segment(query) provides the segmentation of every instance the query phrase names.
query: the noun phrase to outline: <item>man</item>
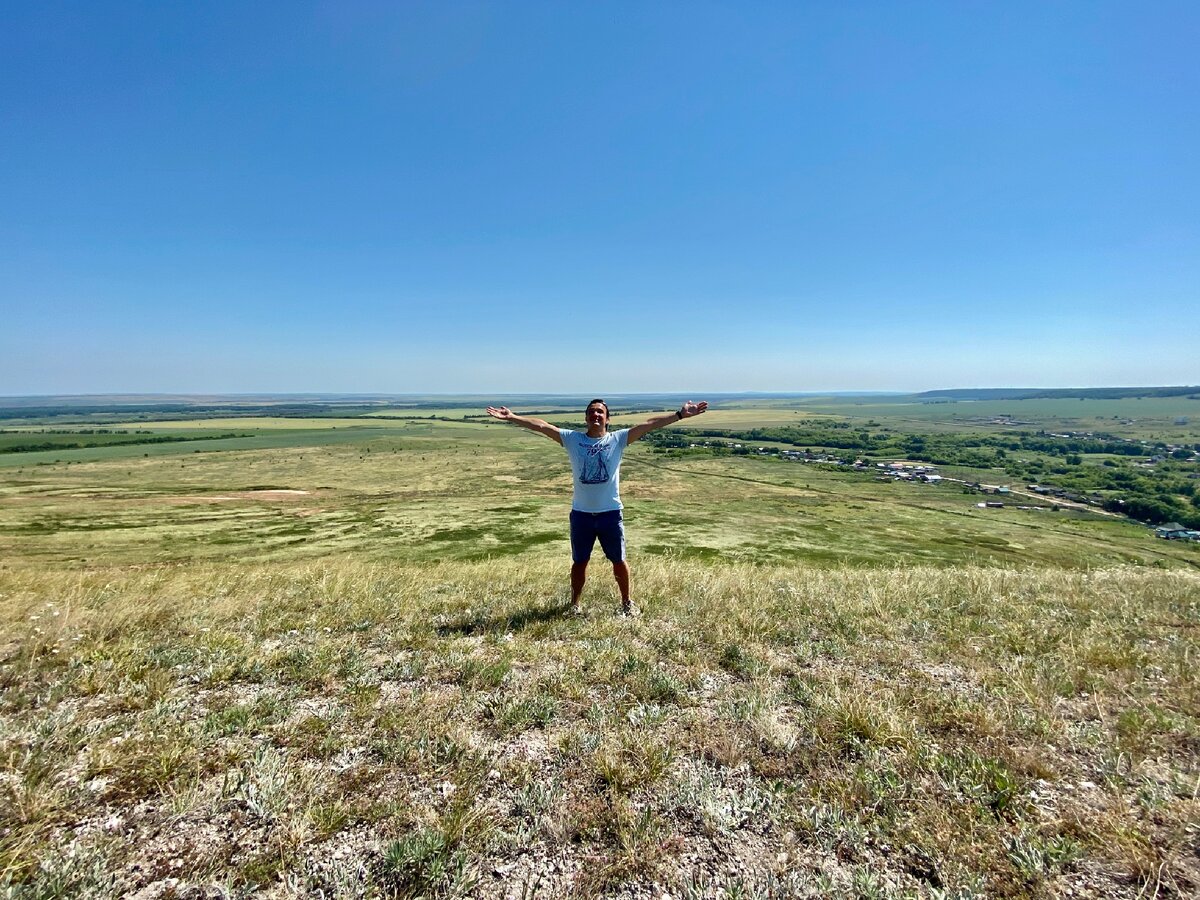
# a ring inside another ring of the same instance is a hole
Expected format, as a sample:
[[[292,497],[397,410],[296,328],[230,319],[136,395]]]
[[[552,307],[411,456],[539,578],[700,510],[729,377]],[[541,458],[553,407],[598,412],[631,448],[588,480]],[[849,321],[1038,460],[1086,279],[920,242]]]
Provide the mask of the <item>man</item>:
[[[625,448],[648,433],[681,420],[702,414],[708,407],[707,401],[685,403],[678,411],[656,416],[632,428],[608,432],[609,411],[605,400],[597,399],[589,403],[585,412],[586,432],[560,429],[541,419],[517,415],[505,407],[488,407],[486,411],[491,416],[546,436],[564,446],[570,459],[574,480],[574,492],[570,523],[572,553],[571,588],[571,611],[578,613],[589,560],[596,540],[600,540],[603,551],[612,564],[614,577],[621,593],[623,615],[632,616],[638,613],[630,598],[630,573],[626,562],[621,500],[619,496],[619,469]]]

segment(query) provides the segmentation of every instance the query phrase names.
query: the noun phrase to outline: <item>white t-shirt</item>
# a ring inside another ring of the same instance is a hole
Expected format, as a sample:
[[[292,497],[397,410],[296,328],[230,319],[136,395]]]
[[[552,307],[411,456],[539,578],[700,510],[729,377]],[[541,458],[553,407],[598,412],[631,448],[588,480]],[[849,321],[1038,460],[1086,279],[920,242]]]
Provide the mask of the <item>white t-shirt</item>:
[[[571,463],[574,479],[573,509],[588,512],[603,512],[622,508],[619,492],[619,470],[623,453],[628,444],[629,428],[608,433],[599,438],[591,438],[586,433],[560,428],[560,434]]]

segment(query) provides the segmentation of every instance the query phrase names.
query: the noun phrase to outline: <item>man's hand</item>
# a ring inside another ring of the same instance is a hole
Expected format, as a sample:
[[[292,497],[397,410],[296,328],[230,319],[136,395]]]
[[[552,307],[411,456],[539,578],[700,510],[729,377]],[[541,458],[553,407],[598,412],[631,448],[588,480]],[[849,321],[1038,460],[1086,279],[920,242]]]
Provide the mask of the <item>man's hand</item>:
[[[704,413],[708,407],[707,401],[701,401],[697,403],[690,401],[686,401],[680,408],[679,413],[681,418],[690,418]]]
[[[514,419],[514,414],[506,407],[488,407],[486,410],[487,414],[498,419],[508,421]]]

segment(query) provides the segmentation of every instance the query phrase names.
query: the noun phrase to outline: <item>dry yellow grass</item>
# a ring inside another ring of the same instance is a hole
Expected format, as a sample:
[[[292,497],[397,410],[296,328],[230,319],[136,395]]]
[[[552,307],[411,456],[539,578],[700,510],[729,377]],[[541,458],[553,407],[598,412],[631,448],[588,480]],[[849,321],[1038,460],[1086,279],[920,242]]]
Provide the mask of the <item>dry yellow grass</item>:
[[[1088,572],[980,567],[861,569],[697,564],[669,558],[641,561],[635,573],[643,618],[622,620],[610,584],[590,584],[582,620],[566,615],[564,573],[522,560],[394,566],[343,558],[272,564],[201,563],[52,572],[1,571],[0,868],[9,896],[166,895],[192,887],[269,895],[382,896],[599,896],[1183,896],[1196,891],[1200,722],[1195,667],[1200,578],[1190,572],[1116,568]]]

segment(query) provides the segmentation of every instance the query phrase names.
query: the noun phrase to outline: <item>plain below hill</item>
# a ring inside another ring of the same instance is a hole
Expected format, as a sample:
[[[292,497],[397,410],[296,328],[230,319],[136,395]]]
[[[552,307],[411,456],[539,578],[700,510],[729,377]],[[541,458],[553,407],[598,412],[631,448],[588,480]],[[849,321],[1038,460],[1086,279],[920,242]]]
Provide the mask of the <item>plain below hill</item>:
[[[1086,388],[973,388],[932,390],[913,395],[922,400],[1015,400],[1038,399],[1139,399],[1151,397],[1171,397],[1184,396],[1194,399],[1200,399],[1200,386],[1162,386],[1158,387],[1108,387]]]

